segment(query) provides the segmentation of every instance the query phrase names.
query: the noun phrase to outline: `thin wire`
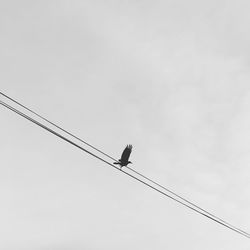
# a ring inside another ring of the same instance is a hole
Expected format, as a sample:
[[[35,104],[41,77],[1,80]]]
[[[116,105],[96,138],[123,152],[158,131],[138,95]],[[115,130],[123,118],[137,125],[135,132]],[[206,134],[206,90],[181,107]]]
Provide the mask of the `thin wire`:
[[[195,207],[211,216],[220,221],[232,227],[233,227],[239,231],[243,232],[244,234],[248,234],[247,232],[236,227],[215,215],[202,208],[179,195],[167,188],[143,175],[131,168],[127,166],[126,166],[128,169],[144,178],[154,184],[160,187],[166,191],[172,194],[189,204]]]
[[[59,129],[69,135],[85,144],[95,150],[109,158],[115,161],[117,161],[116,159],[102,151],[90,144],[78,137],[66,130],[54,123],[50,121],[36,112],[7,95],[1,92],[0,93],[0,94],[7,98],[8,99],[22,107],[45,121]],[[165,187],[151,179],[131,168],[132,167],[125,166],[126,168],[140,176],[154,184],[168,192],[174,195],[180,199],[202,211],[222,222],[228,225],[237,229],[237,230],[246,234],[248,233],[244,231],[223,220],[211,213],[197,205],[190,201],[186,199],[169,189]]]
[[[54,126],[62,131],[78,140],[92,148],[109,158],[110,158],[115,161],[117,161],[117,159],[115,159],[110,156],[104,152],[95,147],[78,137],[68,131],[64,129],[58,125],[50,121],[44,117],[40,115],[36,112],[30,109],[26,106],[17,101],[5,94],[1,92],[0,93],[0,94],[8,99],[22,107],[30,112],[34,114],[45,121]]]
[[[0,104],[19,115],[35,124],[51,133],[65,141],[78,148],[86,153],[87,153],[101,161],[121,172],[138,181],[150,188],[173,200],[182,205],[202,215],[231,230],[240,234],[245,237],[250,238],[250,234],[241,232],[235,228],[228,225],[196,209],[180,201],[160,190],[155,187],[136,177],[128,173],[121,170],[117,167],[100,157],[80,146],[76,143],[58,133],[44,125],[23,113],[9,105],[4,102],[0,101]]]

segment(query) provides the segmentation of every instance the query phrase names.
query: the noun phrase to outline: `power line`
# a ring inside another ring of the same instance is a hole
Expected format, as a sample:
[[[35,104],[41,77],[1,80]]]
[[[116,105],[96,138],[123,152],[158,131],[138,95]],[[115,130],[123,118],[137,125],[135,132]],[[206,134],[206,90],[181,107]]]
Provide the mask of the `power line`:
[[[228,225],[228,226],[232,227],[245,234],[249,234],[246,231],[242,230],[241,229],[236,227],[215,215],[211,213],[190,201],[186,199],[167,188],[156,182],[149,178],[144,175],[143,175],[131,168],[127,166],[126,166],[127,168],[144,178],[152,183],[153,183],[159,187],[181,199],[183,201],[184,201],[190,205],[191,205],[200,210],[206,213],[210,216],[223,223]]]
[[[9,96],[1,92],[0,93],[0,94],[8,99],[22,107],[30,112],[34,114],[45,121],[54,126],[62,131],[78,140],[102,154],[109,158],[110,158],[115,161],[117,161],[117,160],[113,158],[104,152],[102,151],[90,144],[78,137],[68,131],[64,129],[58,125],[50,121],[44,117],[40,115],[36,112],[32,110],[26,106],[17,101]]]
[[[96,158],[101,161],[125,174],[134,179],[140,182],[150,188],[169,198],[186,207],[210,219],[214,221],[219,224],[223,225],[223,226],[248,238],[250,238],[250,234],[246,233],[241,230],[240,231],[236,228],[222,222],[214,218],[209,215],[198,210],[180,201],[160,190],[155,187],[136,177],[128,173],[121,170],[117,167],[100,157],[80,146],[76,143],[58,133],[44,125],[32,118],[28,116],[4,102],[0,101],[0,104],[19,115],[33,123],[53,134],[58,137],[74,146]]]
[[[5,94],[1,92],[0,93],[2,95],[13,102],[17,104],[23,108],[52,125],[69,135],[83,143],[100,153],[109,158],[115,161],[117,161],[115,158],[100,150],[94,146],[88,143],[77,136],[76,136],[70,132],[64,129],[60,126],[49,120],[43,116],[32,110],[26,106],[22,104],[16,100]],[[126,166],[125,165],[126,168],[154,184],[161,188],[177,197],[183,201],[206,213],[211,216],[225,224],[232,227],[245,234],[249,234],[248,233],[236,227],[211,213],[197,205],[190,201],[186,199],[169,189],[163,186],[150,178],[149,178],[130,167]]]

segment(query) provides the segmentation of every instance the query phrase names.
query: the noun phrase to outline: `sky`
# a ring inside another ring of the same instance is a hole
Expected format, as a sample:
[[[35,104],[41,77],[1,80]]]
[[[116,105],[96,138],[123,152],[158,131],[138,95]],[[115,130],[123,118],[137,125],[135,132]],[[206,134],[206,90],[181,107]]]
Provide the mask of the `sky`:
[[[127,144],[132,144],[131,167],[243,230],[250,232],[250,129],[250,60],[249,1],[213,0],[209,1],[199,0],[143,0],[114,1],[110,0],[58,1],[11,0],[0,2],[0,90],[117,159]],[[120,172],[77,149],[4,108],[0,107],[1,130],[0,199],[0,249],[11,250],[102,250],[152,249],[221,250],[245,250],[250,248],[250,240],[164,197]],[[0,100],[13,104],[1,95]]]

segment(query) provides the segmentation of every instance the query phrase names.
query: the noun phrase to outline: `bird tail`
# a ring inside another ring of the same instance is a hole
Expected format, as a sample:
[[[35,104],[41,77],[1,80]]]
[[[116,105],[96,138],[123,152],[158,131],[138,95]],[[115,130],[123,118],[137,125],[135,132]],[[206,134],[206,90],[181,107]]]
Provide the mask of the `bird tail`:
[[[112,164],[121,164],[119,162],[115,162]]]

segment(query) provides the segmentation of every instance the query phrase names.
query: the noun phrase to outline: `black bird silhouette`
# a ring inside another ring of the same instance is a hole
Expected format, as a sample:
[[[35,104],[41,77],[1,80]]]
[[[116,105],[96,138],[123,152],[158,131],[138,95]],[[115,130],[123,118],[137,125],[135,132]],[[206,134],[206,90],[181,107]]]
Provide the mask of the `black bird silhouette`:
[[[129,159],[132,149],[132,145],[127,145],[123,152],[121,156],[121,160],[120,158],[119,161],[113,163],[116,164],[120,165],[120,169],[124,166],[126,166],[131,163],[133,162],[129,161]]]

